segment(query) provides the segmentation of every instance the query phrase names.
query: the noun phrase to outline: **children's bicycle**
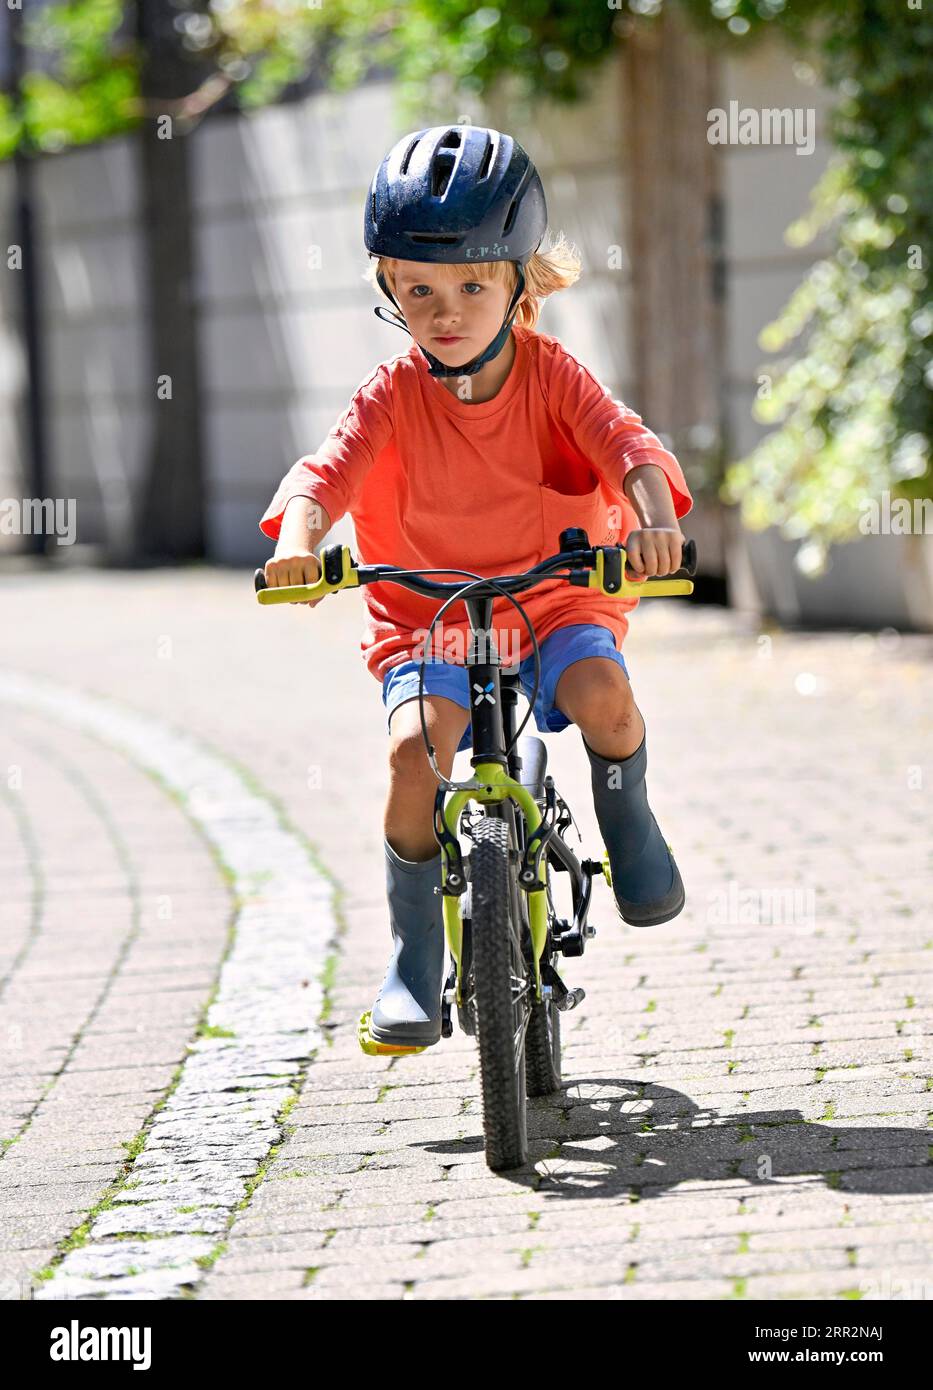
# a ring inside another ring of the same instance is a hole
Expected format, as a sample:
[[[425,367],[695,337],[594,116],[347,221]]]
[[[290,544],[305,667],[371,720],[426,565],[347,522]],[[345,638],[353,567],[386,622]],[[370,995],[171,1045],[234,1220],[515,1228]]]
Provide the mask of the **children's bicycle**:
[[[590,546],[585,530],[570,527],[559,534],[560,552],[523,573],[487,578],[456,569],[417,569],[354,563],[348,546],[336,544],[322,550],[320,580],[310,585],[267,587],[262,568],[255,571],[256,598],[263,604],[309,601],[339,590],[376,582],[396,582],[425,597],[446,600],[432,621],[424,645],[429,653],[434,628],[454,602],[465,603],[471,630],[466,659],[471,688],[472,778],[461,782],[446,780],[438,767],[424,716],[424,661],[419,674],[419,707],[423,739],[438,783],[433,816],[434,835],[441,849],[441,892],[445,934],[451,962],[442,997],[442,1037],[452,1036],[454,1008],[462,1031],[478,1040],[486,1161],[494,1172],[520,1167],[527,1163],[526,1097],[553,1094],[561,1085],[560,1018],[584,999],[582,988],[568,989],[555,967],[560,957],[580,957],[597,930],[587,921],[593,878],[601,873],[611,885],[608,857],[579,860],[564,837],[574,818],[547,771],[547,750],[541,738],[521,736],[533,710],[540,682],[540,652],[534,629],[515,594],[557,577],[620,599],[691,594],[696,566],[695,542],[685,541],[681,569],[672,577],[638,580],[627,569],[623,546]],[[515,713],[520,687],[517,667],[502,669],[491,624],[494,599],[508,597],[527,627],[534,657],[535,678],[528,711],[516,730]],[[361,1048],[370,1055],[423,1052],[424,1047],[400,1047],[376,1041],[369,1032],[369,1013],[364,1013],[357,1029]],[[569,916],[561,918],[555,905],[556,875],[568,875],[571,905]],[[437,582],[428,575],[459,574],[461,582]],[[471,842],[465,854],[460,837]]]

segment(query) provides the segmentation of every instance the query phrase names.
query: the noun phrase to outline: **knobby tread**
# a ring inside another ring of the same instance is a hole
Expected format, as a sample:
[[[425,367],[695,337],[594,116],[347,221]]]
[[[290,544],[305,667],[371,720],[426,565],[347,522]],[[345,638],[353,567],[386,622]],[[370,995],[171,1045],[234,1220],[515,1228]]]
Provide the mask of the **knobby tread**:
[[[534,1001],[526,1035],[526,1082],[527,1096],[540,1097],[553,1094],[561,1090],[561,1072],[560,1013],[553,1003]],[[548,1035],[548,1022],[547,1015],[549,1011],[552,1019],[553,1041]]]
[[[549,1002],[533,1000],[531,1014],[526,1032],[525,1050],[526,1091],[528,1097],[544,1097],[560,1092],[562,1075],[561,1052],[560,1014],[552,998]],[[550,954],[547,950],[542,960],[542,966]],[[530,927],[526,927],[528,934],[530,943]],[[550,1037],[548,1031],[549,1020],[551,1028]],[[548,864],[547,871],[550,877],[550,868]]]
[[[494,1171],[520,1167],[528,1161],[524,1056],[520,1058],[516,1069],[511,981],[511,947],[508,825],[502,820],[488,817],[478,825],[470,857],[472,889],[472,943],[484,1127],[487,1165]]]

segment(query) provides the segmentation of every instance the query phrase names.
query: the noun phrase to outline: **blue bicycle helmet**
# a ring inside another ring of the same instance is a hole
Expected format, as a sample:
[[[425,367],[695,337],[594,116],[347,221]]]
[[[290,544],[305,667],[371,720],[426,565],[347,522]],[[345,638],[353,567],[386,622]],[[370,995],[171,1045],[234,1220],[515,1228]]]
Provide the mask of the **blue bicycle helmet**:
[[[524,266],[537,249],[547,226],[547,210],[542,182],[530,157],[515,139],[496,130],[468,125],[430,127],[404,136],[386,155],[373,178],[364,213],[364,242],[369,254],[406,260],[452,264],[507,259],[516,263],[517,284],[500,331],[483,352],[463,366],[449,367],[421,347],[433,376],[473,375],[503,350],[525,285]],[[374,310],[377,316],[408,330],[403,318],[379,307]],[[376,279],[386,296],[400,309],[381,272]]]

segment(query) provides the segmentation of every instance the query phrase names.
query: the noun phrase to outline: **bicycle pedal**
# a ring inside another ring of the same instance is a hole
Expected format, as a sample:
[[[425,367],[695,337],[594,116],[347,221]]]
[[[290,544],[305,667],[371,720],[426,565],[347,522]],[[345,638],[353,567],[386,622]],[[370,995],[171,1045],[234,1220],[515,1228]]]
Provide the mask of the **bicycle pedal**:
[[[373,1038],[370,1031],[370,1026],[371,1011],[366,1011],[360,1018],[357,1030],[357,1039],[362,1051],[368,1055],[402,1055],[418,1053],[425,1051],[427,1046],[410,1046],[389,1044]]]
[[[570,1011],[585,999],[585,991],[580,987],[567,991],[565,995],[556,999],[555,1002],[559,1011],[563,1012]]]

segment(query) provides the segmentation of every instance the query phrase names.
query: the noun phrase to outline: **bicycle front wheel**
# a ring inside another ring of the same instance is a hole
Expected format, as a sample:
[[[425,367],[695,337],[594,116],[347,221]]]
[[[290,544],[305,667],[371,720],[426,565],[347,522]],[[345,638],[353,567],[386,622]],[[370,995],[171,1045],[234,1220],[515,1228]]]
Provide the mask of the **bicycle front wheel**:
[[[479,1050],[486,1160],[493,1172],[524,1166],[528,1159],[526,1110],[525,1037],[530,1015],[532,987],[521,943],[521,922],[515,919],[511,876],[509,830],[506,820],[487,816],[477,827],[471,854],[473,979],[477,1039]]]

